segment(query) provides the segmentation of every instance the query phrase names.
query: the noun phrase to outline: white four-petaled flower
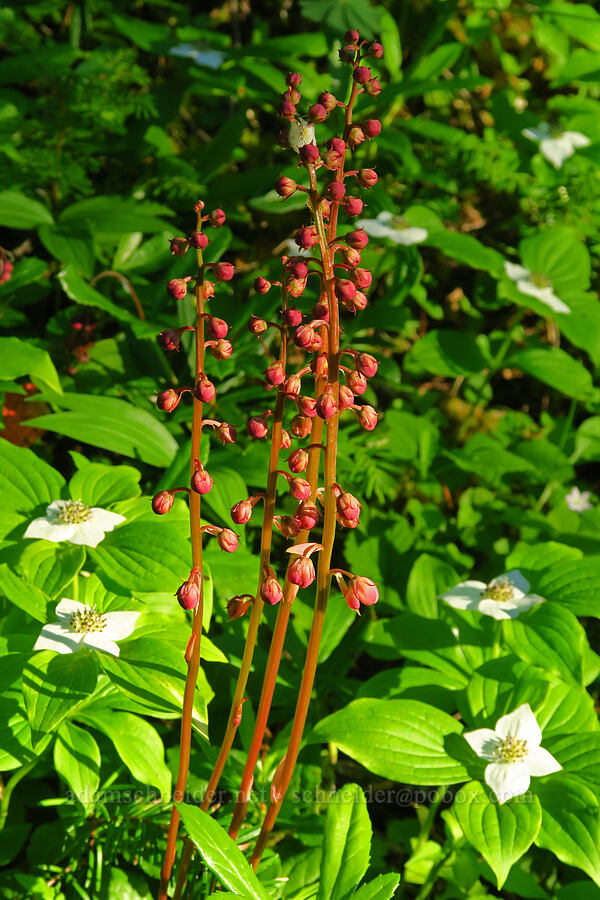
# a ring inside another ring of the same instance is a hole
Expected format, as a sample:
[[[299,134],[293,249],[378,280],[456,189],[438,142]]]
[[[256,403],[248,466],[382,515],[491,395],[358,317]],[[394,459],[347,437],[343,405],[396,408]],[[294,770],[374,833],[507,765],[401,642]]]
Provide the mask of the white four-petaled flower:
[[[542,737],[541,730],[529,705],[525,703],[509,714],[503,716],[497,721],[495,730],[484,728],[465,733],[464,737],[478,756],[488,761],[484,776],[486,782],[493,791],[501,805],[513,797],[523,794],[528,790],[531,776],[545,776],[559,771],[563,768],[549,752],[540,746]]]
[[[308,144],[314,143],[315,139],[315,127],[302,118],[298,116],[291,121],[288,133],[288,141],[290,146],[295,152],[299,152],[300,148]]]
[[[474,580],[468,580],[441,594],[440,598],[456,609],[473,610],[497,619],[515,618],[521,613],[543,602],[544,598],[534,594],[529,594],[530,584],[518,570],[513,570],[495,578],[488,584]]]
[[[523,129],[521,133],[530,140],[539,142],[542,155],[552,163],[556,169],[560,169],[564,161],[574,155],[576,149],[589,146],[591,142],[587,136],[579,132],[569,131],[553,134],[547,123],[540,123],[539,127]]]
[[[404,218],[394,216],[390,211],[382,211],[373,219],[367,219],[357,222],[357,228],[363,228],[367,234],[373,237],[381,237],[386,238],[397,244],[410,245],[423,242],[428,236],[428,231],[423,228],[410,225]]]
[[[141,613],[132,611],[119,611],[104,613],[98,612],[95,608],[64,597],[58,604],[55,611],[58,621],[44,626],[34,646],[34,650],[51,650],[62,654],[73,653],[85,647],[105,652],[119,657],[119,648],[116,641],[126,638],[133,632],[137,619]]]
[[[552,280],[547,276],[541,273],[533,273],[523,266],[505,261],[504,266],[506,276],[517,284],[517,288],[526,295],[534,297],[556,312],[560,313],[569,314],[571,310],[554,292]]]
[[[119,524],[125,521],[125,516],[100,508],[87,506],[80,501],[66,500],[56,500],[49,504],[44,517],[37,518],[31,521],[23,537],[44,539],[51,542],[67,541],[71,543],[95,547],[103,540],[106,531],[111,531]]]
[[[591,491],[585,491],[581,492],[576,486],[573,486],[570,492],[565,497],[565,501],[569,510],[582,513],[593,508],[592,504],[590,501]]]

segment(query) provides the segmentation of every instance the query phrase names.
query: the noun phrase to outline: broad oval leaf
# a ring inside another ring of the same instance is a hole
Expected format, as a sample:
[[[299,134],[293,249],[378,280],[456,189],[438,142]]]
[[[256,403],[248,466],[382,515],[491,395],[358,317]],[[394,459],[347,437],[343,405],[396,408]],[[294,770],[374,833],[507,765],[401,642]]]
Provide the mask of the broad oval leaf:
[[[54,747],[54,763],[56,770],[71,789],[77,800],[83,807],[87,815],[93,811],[95,804],[95,794],[99,785],[101,755],[97,743],[94,738],[88,731],[77,726],[72,722],[64,721],[59,729]]]
[[[535,790],[542,806],[542,824],[535,841],[537,846],[551,851],[565,864],[579,868],[586,873],[600,887],[600,809],[596,792],[587,786],[576,776],[561,772],[535,784]]]
[[[346,784],[338,790],[329,803],[326,818],[318,893],[317,900],[342,900],[351,894],[366,872],[369,863],[372,829],[362,788],[355,784]]]
[[[3,190],[0,194],[0,225],[15,229],[30,229],[42,224],[53,224],[53,217],[49,210],[39,202],[17,192]]]

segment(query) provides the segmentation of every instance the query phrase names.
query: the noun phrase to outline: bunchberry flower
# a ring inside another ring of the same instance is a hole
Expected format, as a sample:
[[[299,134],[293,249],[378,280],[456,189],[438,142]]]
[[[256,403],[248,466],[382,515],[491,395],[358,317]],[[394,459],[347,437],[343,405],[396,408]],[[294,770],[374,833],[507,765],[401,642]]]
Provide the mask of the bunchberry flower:
[[[386,238],[394,243],[402,245],[409,245],[421,243],[429,236],[426,229],[410,225],[406,220],[399,217],[388,211],[382,211],[373,219],[360,220],[357,224],[365,230],[370,236],[378,238]]]
[[[581,513],[593,508],[593,507],[590,501],[591,491],[585,491],[581,492],[576,486],[573,486],[570,492],[565,497],[565,501],[569,510]]]
[[[497,722],[494,730],[487,728],[483,728],[462,734],[464,738],[479,757],[488,761],[484,776],[486,782],[492,789],[501,805],[512,798],[523,794],[528,790],[531,776],[546,776],[559,771],[563,768],[548,751],[541,747],[542,732],[529,705],[525,703],[512,712],[501,717]]]
[[[104,539],[105,533],[111,531],[118,525],[125,521],[125,516],[100,508],[87,506],[79,500],[55,500],[47,506],[45,516],[34,519],[27,528],[24,534],[24,538],[36,538],[54,542],[65,541],[76,544],[95,547]]]
[[[497,577],[488,584],[479,581],[471,580],[460,583],[455,587],[439,595],[446,603],[457,609],[473,610],[497,619],[515,618],[521,613],[543,602],[544,598],[534,594],[529,594],[530,584],[518,570],[512,570],[505,574]]]
[[[537,299],[557,313],[569,314],[571,310],[554,292],[552,280],[543,273],[533,273],[523,266],[505,261],[504,266],[505,272],[509,279],[515,282],[520,292]]]
[[[542,122],[539,126],[522,130],[523,136],[533,141],[539,142],[541,154],[552,163],[556,169],[560,169],[565,160],[574,155],[576,149],[589,146],[591,142],[587,136],[577,131],[567,131],[553,134],[547,123]]]
[[[133,632],[137,620],[141,613],[132,611],[120,611],[101,613],[93,606],[89,606],[64,597],[57,605],[55,611],[58,621],[44,626],[34,646],[34,650],[51,650],[61,654],[73,653],[85,647],[114,655],[119,657],[119,648],[116,642],[127,637]]]

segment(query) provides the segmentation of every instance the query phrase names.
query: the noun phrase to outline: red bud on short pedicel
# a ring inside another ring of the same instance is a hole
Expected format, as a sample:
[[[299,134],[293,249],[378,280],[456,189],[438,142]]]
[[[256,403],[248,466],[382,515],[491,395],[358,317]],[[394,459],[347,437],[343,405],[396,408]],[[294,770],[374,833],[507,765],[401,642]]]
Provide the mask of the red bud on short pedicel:
[[[374,582],[370,579],[362,576],[352,576],[344,593],[345,600],[351,609],[358,611],[361,605],[372,605],[377,602],[379,595],[378,589]]]
[[[252,503],[248,500],[243,500],[235,503],[231,510],[231,517],[234,523],[239,525],[248,523],[252,515],[253,508]]]
[[[371,431],[376,428],[378,415],[374,408],[368,405],[360,406],[357,412],[357,418],[360,425],[362,427],[366,430]]]
[[[204,250],[208,246],[209,240],[208,236],[204,233],[200,232],[193,232],[190,238],[190,246],[198,250]]]
[[[298,414],[293,417],[290,423],[290,432],[296,437],[301,439],[306,437],[310,434],[311,428],[311,421],[308,417]]]
[[[360,85],[366,84],[371,78],[371,73],[370,69],[364,66],[357,66],[354,70],[353,74],[353,78],[356,83]]]
[[[214,274],[218,281],[228,281],[232,279],[235,271],[234,267],[231,263],[225,262],[219,262],[214,265]]]
[[[209,214],[209,221],[212,227],[221,227],[225,223],[226,219],[226,214],[221,208],[217,208]]]
[[[378,367],[378,362],[372,355],[365,353],[359,353],[355,358],[355,365],[358,372],[367,378],[371,378],[377,373]]]
[[[205,403],[209,403],[214,400],[216,393],[214,385],[208,378],[206,375],[202,374],[199,379],[194,392],[197,399]]]
[[[229,329],[229,325],[225,320],[211,316],[207,318],[207,329],[211,337],[215,339],[222,339],[226,337]]]
[[[297,585],[303,589],[311,585],[315,578],[315,570],[314,565],[311,559],[306,557],[300,556],[293,560],[288,569],[287,577],[290,582]]]
[[[299,448],[291,453],[287,460],[291,472],[297,474],[305,471],[307,467],[309,459],[309,455],[307,451],[302,448]]]
[[[347,374],[347,385],[354,394],[360,395],[364,394],[367,388],[368,384],[367,380],[363,374],[355,370],[352,371]]]
[[[363,229],[358,229],[348,233],[345,237],[346,243],[353,249],[361,251],[367,246],[369,241],[368,236]]]
[[[188,277],[171,279],[167,284],[167,293],[174,299],[183,299],[187,293],[188,282],[191,280],[191,276],[186,276]]]
[[[152,503],[152,507],[154,514],[163,515],[169,512],[173,506],[174,498],[174,493],[165,490],[158,493],[153,497]]]
[[[297,183],[289,177],[281,176],[275,183],[275,189],[278,195],[285,199],[286,199],[293,195],[297,189]]]
[[[315,504],[308,500],[307,500],[300,503],[294,515],[294,516],[300,523],[303,530],[310,530],[315,527],[319,519],[319,512]]]
[[[248,330],[252,333],[258,335],[263,334],[267,330],[268,326],[267,322],[263,319],[252,315],[248,324]],[[264,291],[259,291],[262,293]]]
[[[180,402],[181,394],[173,389],[167,389],[157,395],[157,407],[162,411],[170,412],[174,410]]]
[[[368,189],[372,187],[377,183],[378,179],[376,171],[370,167],[358,170],[356,178],[361,186]]]
[[[261,597],[264,602],[270,605],[275,605],[283,599],[283,592],[276,577],[273,575],[269,575],[263,582],[260,592]]]
[[[226,552],[233,553],[238,547],[238,536],[230,529],[224,527],[217,536],[217,542],[220,548]]]
[[[194,609],[198,606],[200,599],[200,591],[195,579],[191,578],[183,583],[182,584],[177,591],[176,596],[181,607],[186,610]]]
[[[201,495],[207,494],[212,488],[214,483],[213,480],[207,471],[202,467],[201,467],[195,471],[191,478],[191,488],[197,493]]]

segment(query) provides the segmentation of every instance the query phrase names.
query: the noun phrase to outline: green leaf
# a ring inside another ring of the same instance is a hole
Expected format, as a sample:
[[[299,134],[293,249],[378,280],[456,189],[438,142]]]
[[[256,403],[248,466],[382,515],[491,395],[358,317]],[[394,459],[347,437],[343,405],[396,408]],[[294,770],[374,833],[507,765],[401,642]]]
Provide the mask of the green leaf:
[[[583,870],[600,887],[600,809],[598,805],[597,794],[576,776],[562,772],[551,776],[543,781],[535,780],[535,791],[541,803],[543,812],[541,828],[535,842],[537,846],[549,850],[565,863]]]
[[[134,467],[126,466],[109,466],[97,463],[92,463],[85,465],[76,471],[69,483],[69,493],[73,499],[80,500],[87,505],[104,508],[110,504],[140,495],[139,483],[141,476],[140,471]]]
[[[587,691],[562,683],[553,683],[543,703],[535,712],[538,723],[543,732],[545,742],[549,736],[553,736],[577,732],[600,730],[597,713],[594,704],[594,700]]]
[[[128,309],[113,302],[87,283],[78,273],[73,265],[67,265],[57,276],[66,295],[76,303],[85,306],[101,309],[117,320],[129,325],[136,336],[140,338],[154,337],[158,326],[146,321],[142,321]],[[133,308],[133,303],[128,304]]]
[[[248,495],[248,490],[243,478],[234,469],[216,466],[210,466],[210,473],[214,481],[214,485],[210,492],[204,496],[203,501],[220,519],[230,527],[231,523],[230,510],[234,504]]]
[[[401,877],[395,873],[388,873],[390,874],[380,875],[374,879],[367,883],[362,885],[356,892],[352,894],[352,900],[388,900],[392,897]]]
[[[191,551],[189,543],[174,526],[162,521],[142,521],[123,525],[106,536],[98,548],[89,548],[90,556],[109,582],[131,591],[175,591],[189,572],[191,561]]]
[[[362,788],[355,784],[346,784],[335,793],[328,806],[323,843],[323,851],[317,900],[343,900],[351,894],[360,882],[368,868],[372,835],[372,829]]]
[[[554,292],[560,297],[565,291],[576,290],[585,290],[589,287],[590,275],[590,258],[586,247],[578,238],[575,230],[568,226],[556,225],[520,242],[519,249],[523,265],[532,272],[543,274],[552,280]]]
[[[156,729],[141,717],[131,713],[112,710],[100,710],[87,707],[77,718],[102,732],[112,741],[119,756],[134,778],[143,784],[155,786],[160,791],[163,802],[170,800],[171,774],[164,760],[164,749],[162,741]]]
[[[34,345],[13,337],[0,337],[0,379],[12,380],[27,375],[37,384],[45,386],[58,393],[63,393],[58,374],[47,352]]]
[[[537,797],[526,799],[519,797],[512,798],[509,802],[501,805],[494,798],[492,793],[479,782],[470,782],[458,792],[452,808],[467,839],[491,867],[497,877],[497,888],[501,889],[513,864],[519,860],[536,838],[540,828],[542,817],[541,807]]]
[[[40,203],[20,193],[9,191],[0,192],[0,225],[10,228],[28,230],[45,223],[52,224],[53,218],[49,210]]]
[[[502,624],[505,641],[512,651],[523,660],[547,673],[551,673],[561,680],[581,687],[584,649],[587,644],[584,630],[575,617],[570,611],[558,605],[545,603],[531,609],[516,620],[503,620]]]
[[[86,557],[85,550],[82,546],[67,544],[58,545],[42,540],[28,542],[21,554],[17,564],[17,571],[23,575],[30,585],[26,588],[27,592],[31,592],[31,586],[35,585],[34,591],[40,591],[51,600],[61,596],[83,566]],[[41,599],[38,607],[41,611]]]
[[[200,853],[207,866],[224,886],[234,893],[255,900],[269,900],[269,894],[259,880],[248,862],[236,844],[222,827],[209,815],[198,808],[184,803],[176,803],[176,807],[179,812],[188,835]]]
[[[168,231],[170,227],[169,223],[158,216],[172,217],[173,212],[168,208],[156,203],[145,201],[139,202],[135,200],[119,196],[108,196],[104,195],[76,202],[65,209],[60,216],[60,224],[74,228],[78,226],[91,227],[97,232],[112,234],[124,234],[141,231],[146,234]]]
[[[93,811],[95,804],[95,794],[99,786],[101,755],[97,744],[91,733],[66,720],[59,728],[54,747],[54,764],[57,772],[70,788],[88,816]]]
[[[465,655],[449,625],[442,621],[429,619],[407,612],[391,618],[378,621],[373,627],[371,639],[375,640],[382,632],[386,639],[386,643],[394,649],[396,653],[436,669],[441,672],[455,684],[459,681],[466,685],[467,679],[471,672],[471,667],[465,658]]]
[[[416,64],[408,70],[407,75],[410,75],[411,79],[426,79],[433,78],[439,75],[446,69],[450,69],[456,62],[463,51],[463,44],[456,42],[442,44],[437,47],[430,53],[420,58]]]
[[[80,394],[65,394],[59,398],[52,398],[52,402],[69,410],[50,414],[28,420],[25,424],[29,426],[43,428],[98,447],[160,467],[166,467],[173,459],[177,450],[177,443],[165,426],[149,412],[117,398]]]
[[[547,348],[532,348],[519,351],[513,354],[505,365],[509,367],[515,367],[530,375],[569,397],[584,399],[589,398],[593,388],[592,378],[589,372],[583,365],[559,348],[551,347]]]
[[[309,742],[332,742],[348,755],[377,775],[410,784],[426,785],[451,784],[467,781],[469,775],[463,764],[449,755],[445,746],[449,738],[457,738],[463,727],[452,717],[427,704],[411,700],[381,700],[366,698],[357,700],[321,721],[309,736]]]
[[[535,591],[552,603],[559,604],[576,616],[593,616],[600,617],[600,607],[597,599],[600,594],[600,557],[588,557],[583,559],[568,559],[547,568],[541,572],[534,585]]]
[[[477,374],[488,367],[490,363],[473,337],[458,331],[442,330],[433,330],[415,343],[405,358],[405,369],[411,374],[424,373],[452,377],[463,375]]]
[[[71,265],[86,278],[92,278],[94,267],[94,251],[93,236],[91,230],[78,226],[60,225],[42,225],[37,232],[41,241],[50,254],[57,260],[62,263]]]
[[[28,582],[13,571],[7,564],[3,563],[0,567],[0,589],[2,593],[9,601],[39,622],[46,623],[49,617],[49,608],[50,598],[43,593],[36,585]]]
[[[600,416],[590,416],[582,422],[576,433],[575,444],[576,461],[600,461]]]
[[[75,711],[76,707],[92,693],[96,686],[97,678],[96,662],[92,656],[85,651],[72,654],[58,655],[52,651],[47,650],[36,654],[26,664],[23,674],[23,691],[28,717],[32,732],[32,742],[34,750],[45,738],[47,734],[57,729],[63,720]]]
[[[574,734],[559,734],[544,740],[544,746],[554,756],[567,772],[576,774],[587,782],[597,792],[600,788],[600,732],[589,732],[579,731]]]
[[[410,572],[407,585],[406,602],[409,609],[416,614],[425,618],[434,619],[438,618],[438,595],[458,583],[459,579],[455,570],[448,564],[428,554],[423,554],[417,558]]]
[[[503,272],[504,258],[495,250],[484,245],[473,236],[445,230],[430,233],[425,242],[426,245],[433,246],[440,250],[447,256],[474,269],[479,269],[487,272],[497,277]]]
[[[64,478],[54,469],[34,454],[31,450],[13,445],[4,439],[0,439],[0,494],[6,507],[19,512],[28,512],[43,504],[47,505],[60,497],[62,488],[65,483]]]

